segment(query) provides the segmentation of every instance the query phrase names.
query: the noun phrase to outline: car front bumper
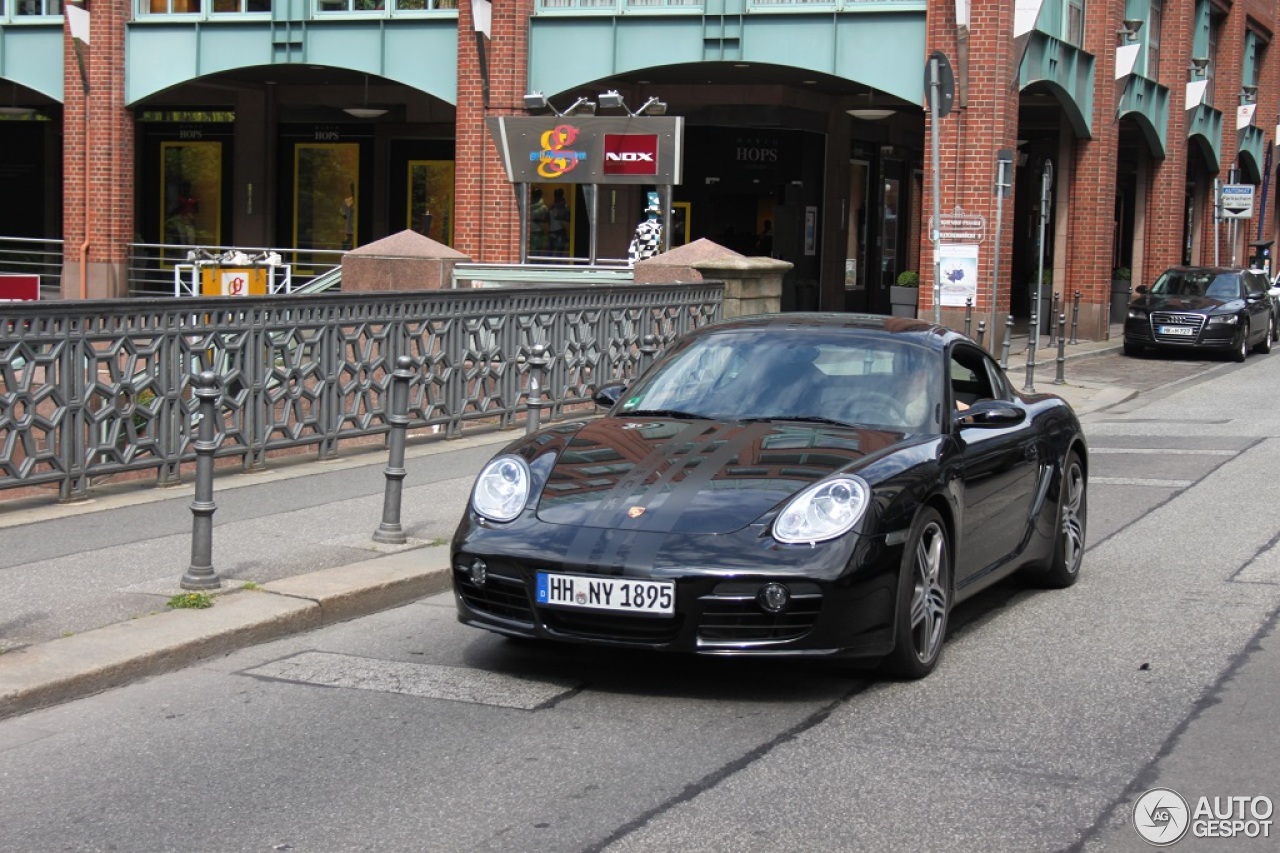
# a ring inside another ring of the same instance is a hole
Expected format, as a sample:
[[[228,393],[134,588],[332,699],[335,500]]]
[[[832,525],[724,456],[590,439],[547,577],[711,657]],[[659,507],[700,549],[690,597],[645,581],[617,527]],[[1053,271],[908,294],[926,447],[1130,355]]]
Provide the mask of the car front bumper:
[[[858,542],[851,559],[847,545],[800,549],[788,549],[793,560],[781,559],[763,571],[758,563],[745,571],[741,554],[719,553],[726,545],[722,537],[678,537],[683,541],[671,543],[684,560],[681,568],[663,568],[661,556],[650,569],[602,569],[484,548],[482,539],[454,549],[452,579],[459,622],[505,635],[558,641],[710,655],[880,657],[892,650],[900,547],[885,547],[881,538]],[[672,581],[675,586],[675,613],[666,616],[541,605],[536,598],[537,572],[547,571],[586,578],[613,577]],[[757,601],[758,592],[767,583],[782,583],[790,593],[790,602],[781,613],[768,613]],[[477,557],[486,564],[485,581],[478,584],[468,569]],[[715,540],[698,552],[694,539]],[[813,562],[813,571],[804,571],[801,555]]]

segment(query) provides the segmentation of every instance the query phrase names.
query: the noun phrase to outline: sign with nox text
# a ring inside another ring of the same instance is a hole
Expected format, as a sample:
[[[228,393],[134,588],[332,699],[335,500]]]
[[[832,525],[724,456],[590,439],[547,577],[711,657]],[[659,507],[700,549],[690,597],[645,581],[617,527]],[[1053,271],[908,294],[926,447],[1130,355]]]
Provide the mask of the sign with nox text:
[[[1223,217],[1227,218],[1248,219],[1254,216],[1254,193],[1255,187],[1251,184],[1226,184],[1221,187],[1221,202]]]
[[[638,184],[680,184],[684,117],[506,116],[487,118],[488,129],[497,147],[509,179],[515,183]]]

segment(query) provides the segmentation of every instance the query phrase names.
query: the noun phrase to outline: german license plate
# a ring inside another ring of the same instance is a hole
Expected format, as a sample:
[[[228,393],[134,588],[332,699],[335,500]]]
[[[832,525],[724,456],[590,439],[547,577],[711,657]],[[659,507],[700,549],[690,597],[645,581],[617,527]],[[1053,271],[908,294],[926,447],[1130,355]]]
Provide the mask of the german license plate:
[[[669,581],[650,581],[613,578],[598,578],[539,572],[537,576],[537,603],[541,605],[622,612],[670,615],[674,613],[674,583]]]
[[[1160,334],[1166,335],[1183,336],[1194,336],[1195,332],[1194,328],[1187,326],[1161,326],[1158,330]]]

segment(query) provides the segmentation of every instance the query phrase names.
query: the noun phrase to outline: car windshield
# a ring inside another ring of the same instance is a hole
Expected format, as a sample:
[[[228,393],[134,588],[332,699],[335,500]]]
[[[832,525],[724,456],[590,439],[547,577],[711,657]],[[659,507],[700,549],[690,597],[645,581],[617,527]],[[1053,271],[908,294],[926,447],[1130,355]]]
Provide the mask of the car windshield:
[[[1240,298],[1240,278],[1238,274],[1230,273],[1216,274],[1204,271],[1181,271],[1171,270],[1162,274],[1151,288],[1151,294],[1160,296],[1207,297],[1220,300],[1228,300]]]
[[[908,432],[939,433],[943,386],[941,356],[907,339],[878,335],[861,335],[844,330],[828,332],[816,331],[741,329],[700,336],[665,356],[637,386],[629,390],[617,412],[622,415],[697,417],[731,421],[788,420],[870,426]]]

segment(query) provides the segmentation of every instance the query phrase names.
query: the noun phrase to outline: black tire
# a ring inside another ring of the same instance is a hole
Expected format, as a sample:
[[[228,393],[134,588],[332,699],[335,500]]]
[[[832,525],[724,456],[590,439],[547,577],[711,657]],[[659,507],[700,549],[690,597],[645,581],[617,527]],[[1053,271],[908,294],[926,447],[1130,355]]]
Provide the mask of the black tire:
[[[1234,343],[1234,348],[1231,357],[1234,362],[1241,363],[1245,361],[1249,352],[1249,343],[1248,345],[1249,330],[1246,320],[1239,333],[1238,338]]]
[[[1261,354],[1267,354],[1271,351],[1274,338],[1276,324],[1274,317],[1268,316],[1268,327],[1266,333],[1260,342],[1254,346],[1254,352]]]
[[[1123,344],[1123,351],[1126,356],[1133,357],[1140,357],[1144,355],[1145,351],[1141,345],[1125,341]]]
[[[884,661],[885,667],[891,674],[904,679],[920,679],[930,674],[936,666],[941,655],[952,598],[951,580],[952,570],[952,556],[946,527],[937,511],[926,506],[916,517],[905,547],[900,567],[894,634],[895,648]]]
[[[1273,343],[1280,342],[1280,318],[1273,314],[1272,319],[1272,324],[1271,328],[1272,332],[1272,339]]]
[[[1068,454],[1060,474],[1058,485],[1058,507],[1056,515],[1056,535],[1052,553],[1045,571],[1038,578],[1042,586],[1060,589],[1073,585],[1078,577],[1085,547],[1087,523],[1087,483],[1082,462],[1075,451]]]

